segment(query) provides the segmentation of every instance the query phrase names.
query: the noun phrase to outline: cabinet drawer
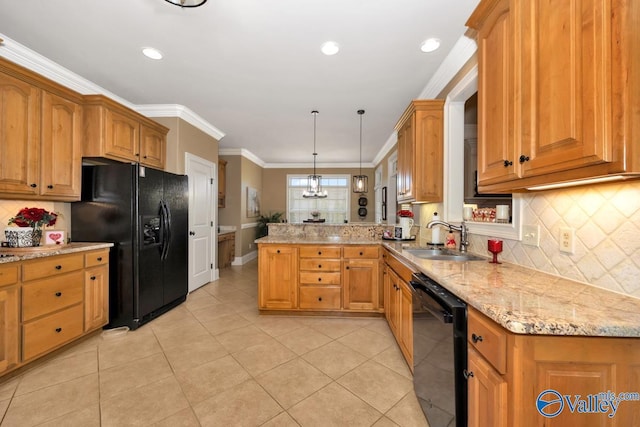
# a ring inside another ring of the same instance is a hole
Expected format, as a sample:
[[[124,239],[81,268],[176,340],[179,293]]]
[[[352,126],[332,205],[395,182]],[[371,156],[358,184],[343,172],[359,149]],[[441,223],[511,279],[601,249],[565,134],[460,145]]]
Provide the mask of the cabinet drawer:
[[[83,301],[83,284],[84,278],[82,270],[62,276],[44,279],[23,284],[22,289],[22,316],[23,322],[58,310]]]
[[[83,310],[82,303],[62,311],[35,321],[23,325],[23,360],[27,360],[44,353],[81,335],[83,331]]]
[[[341,273],[339,272],[336,273],[332,272],[306,272],[302,271],[300,274],[300,284],[333,285],[341,285]]]
[[[311,286],[301,286],[299,297],[300,298],[299,305],[300,309],[332,309],[339,310],[341,306],[341,288],[337,287]]]
[[[325,259],[320,259],[301,259],[299,262],[299,266],[300,270],[317,271],[340,271],[341,267],[341,260]]]
[[[0,286],[9,285],[18,282],[18,265],[4,265],[0,267]]]
[[[109,250],[102,250],[104,251],[99,251],[87,253],[84,256],[85,267],[91,267],[106,264],[108,264],[109,260]]]
[[[82,269],[84,265],[84,258],[83,254],[72,254],[74,255],[55,256],[24,263],[22,273],[22,278],[23,282],[36,279],[48,277],[54,275],[63,274],[72,271]]]
[[[377,259],[379,256],[379,246],[345,246],[343,250],[344,252],[344,258],[370,258]]]
[[[468,321],[468,340],[471,345],[487,359],[499,373],[504,374],[506,371],[506,347],[507,335],[501,327],[473,310],[469,310]]]
[[[339,247],[312,246],[310,247],[301,246],[299,250],[299,254],[300,258],[341,258],[341,248]]]

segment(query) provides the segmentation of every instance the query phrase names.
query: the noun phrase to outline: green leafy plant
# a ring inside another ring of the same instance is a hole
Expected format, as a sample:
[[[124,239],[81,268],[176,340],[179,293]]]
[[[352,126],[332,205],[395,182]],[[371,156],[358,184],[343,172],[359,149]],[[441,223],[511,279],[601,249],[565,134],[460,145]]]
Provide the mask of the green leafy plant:
[[[257,231],[256,238],[260,238],[268,235],[268,228],[267,224],[272,223],[277,223],[281,222],[281,217],[282,219],[283,213],[281,212],[277,212],[275,213],[269,213],[269,215],[262,215],[258,217],[257,224]]]

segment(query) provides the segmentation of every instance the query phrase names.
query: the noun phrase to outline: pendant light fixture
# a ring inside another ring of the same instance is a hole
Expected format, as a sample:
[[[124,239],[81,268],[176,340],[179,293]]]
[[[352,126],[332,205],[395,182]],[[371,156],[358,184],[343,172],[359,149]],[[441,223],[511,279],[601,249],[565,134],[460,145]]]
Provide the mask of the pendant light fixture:
[[[198,7],[204,4],[208,0],[164,0],[172,4],[180,7],[184,7],[191,8]]]
[[[360,117],[360,140],[359,144],[360,162],[360,170],[359,175],[354,175],[352,180],[353,188],[353,193],[367,193],[368,189],[368,176],[362,173],[362,117],[366,110],[358,110],[357,113]]]
[[[317,154],[316,149],[316,118],[319,113],[316,109],[311,112],[313,115],[313,121],[314,125],[313,136],[313,174],[308,176],[308,181],[307,188],[302,194],[304,198],[325,198],[328,196],[327,191],[322,189],[321,180],[321,176],[316,174],[316,158]]]

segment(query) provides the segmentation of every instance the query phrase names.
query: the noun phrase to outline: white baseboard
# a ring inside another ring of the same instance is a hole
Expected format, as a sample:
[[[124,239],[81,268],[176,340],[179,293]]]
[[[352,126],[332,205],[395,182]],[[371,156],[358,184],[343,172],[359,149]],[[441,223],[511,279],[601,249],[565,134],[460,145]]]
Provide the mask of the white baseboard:
[[[255,250],[249,253],[248,253],[241,257],[235,257],[235,258],[231,265],[236,266],[240,266],[245,264],[257,258],[258,254],[257,250]]]

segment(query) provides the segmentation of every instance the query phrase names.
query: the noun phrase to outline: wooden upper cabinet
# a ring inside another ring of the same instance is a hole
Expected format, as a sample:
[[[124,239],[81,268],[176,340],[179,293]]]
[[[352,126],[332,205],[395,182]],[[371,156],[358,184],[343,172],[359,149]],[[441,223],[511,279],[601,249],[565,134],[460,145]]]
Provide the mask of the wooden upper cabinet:
[[[398,133],[398,192],[397,199],[398,203],[407,202],[441,202],[443,197],[443,159],[444,127],[443,100],[414,100],[407,108],[395,127]]]
[[[160,169],[164,169],[165,163],[166,141],[167,128],[110,99],[100,95],[89,95],[85,97],[84,111],[85,115],[84,128],[83,152],[85,157],[103,157],[121,161],[127,161],[138,162],[143,165]]]
[[[482,192],[506,192],[522,190],[531,186],[615,175],[640,176],[640,151],[635,147],[640,130],[640,63],[637,47],[640,43],[640,3],[628,0],[580,0],[556,3],[509,0],[483,0],[466,24],[478,31],[479,63],[479,119],[478,130],[479,187]]]
[[[23,196],[35,196],[39,194],[40,168],[40,106],[41,90],[29,83],[7,74],[0,72],[0,193],[6,193]]]
[[[0,198],[18,198],[71,201],[80,200],[82,111],[81,96],[17,65],[1,59],[0,69]]]
[[[42,138],[41,181],[40,194],[49,198],[79,200],[81,191],[82,135],[82,105],[53,94],[43,92],[42,103]]]

